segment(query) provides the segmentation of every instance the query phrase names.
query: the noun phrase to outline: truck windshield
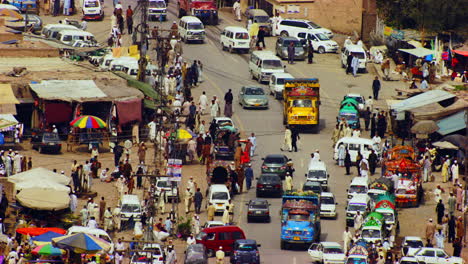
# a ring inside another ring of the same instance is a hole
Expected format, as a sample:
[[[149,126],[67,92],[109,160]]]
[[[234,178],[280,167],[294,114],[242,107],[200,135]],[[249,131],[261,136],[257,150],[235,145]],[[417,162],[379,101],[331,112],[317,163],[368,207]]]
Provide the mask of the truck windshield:
[[[85,1],[85,7],[88,8],[92,8],[99,7],[99,2],[96,0],[93,0],[89,1]]]
[[[249,37],[248,33],[236,33],[235,35],[235,39],[240,39],[245,40],[249,39]]]
[[[350,257],[349,256],[346,262],[346,264],[367,264],[366,258]]]
[[[166,5],[164,1],[150,1],[149,3],[149,7],[154,8],[166,8]]]
[[[226,192],[215,192],[214,194],[213,192],[212,199],[215,200],[228,200],[228,193]]]
[[[364,229],[363,231],[362,229],[362,233],[361,236],[364,238],[381,238],[380,230],[368,230]]]
[[[269,17],[267,16],[255,16],[254,19],[254,23],[265,23],[269,21]]]
[[[367,187],[365,186],[351,185],[349,189],[349,193],[367,193]]]
[[[302,99],[296,99],[298,100],[293,100],[292,104],[294,108],[295,107],[312,107],[312,101],[307,99],[306,100]]]
[[[158,181],[157,183],[157,187],[162,188],[170,188],[171,186],[171,182],[167,181]]]
[[[277,78],[276,83],[278,85],[284,85],[284,79],[282,78]]]
[[[309,216],[308,215],[298,214],[292,214],[294,215],[289,215],[289,220],[296,221],[307,221],[309,220]]]
[[[394,214],[390,213],[382,213],[383,216],[386,222],[394,222]]]
[[[357,211],[364,212],[366,208],[366,206],[365,205],[357,204],[351,204],[349,205],[347,210],[353,212]]]
[[[310,170],[308,173],[308,178],[317,178],[322,179],[327,178],[326,172],[322,170]]]
[[[264,60],[263,63],[263,68],[266,69],[281,69],[283,68],[282,64],[280,60]]]
[[[334,198],[332,197],[327,197],[321,196],[320,200],[321,202],[321,204],[335,204]]]
[[[199,23],[189,23],[188,25],[188,29],[196,30],[200,30],[203,29],[203,24]]]

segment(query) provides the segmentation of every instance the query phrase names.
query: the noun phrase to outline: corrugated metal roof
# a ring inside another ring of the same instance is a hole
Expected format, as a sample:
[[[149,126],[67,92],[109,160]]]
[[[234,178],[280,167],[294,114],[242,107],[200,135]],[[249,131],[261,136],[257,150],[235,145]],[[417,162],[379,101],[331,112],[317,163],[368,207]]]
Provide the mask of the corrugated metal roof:
[[[58,100],[71,102],[75,101],[80,102],[101,101],[108,96],[102,91],[102,90],[98,88],[93,80],[47,80],[40,83],[34,83],[30,84],[31,89],[36,93],[39,98],[47,100]]]
[[[446,135],[463,129],[466,128],[466,124],[465,119],[466,110],[457,113],[448,117],[442,119],[436,122],[436,123],[439,127],[438,133],[442,135]]]
[[[441,90],[432,90],[412,97],[397,103],[391,105],[392,109],[398,112],[405,111],[426,105],[438,102],[455,97],[455,95],[445,91]]]

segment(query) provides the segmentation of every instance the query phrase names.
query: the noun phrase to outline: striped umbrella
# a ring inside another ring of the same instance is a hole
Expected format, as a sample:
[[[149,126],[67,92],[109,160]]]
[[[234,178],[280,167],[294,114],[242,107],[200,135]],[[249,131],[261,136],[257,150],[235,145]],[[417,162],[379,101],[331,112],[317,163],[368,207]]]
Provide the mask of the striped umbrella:
[[[85,128],[103,128],[107,126],[107,124],[101,119],[97,117],[88,115],[84,115],[77,118],[70,122],[70,125],[74,127]]]
[[[94,236],[83,233],[77,233],[75,234],[58,237],[52,239],[54,245],[59,248],[66,249],[70,249],[77,253],[90,253],[99,251],[104,250],[102,251],[107,251],[111,249],[110,243]]]
[[[38,246],[32,250],[32,253],[38,255],[57,256],[63,255],[64,251],[58,248],[54,247],[53,247],[51,243],[49,243],[47,244]]]

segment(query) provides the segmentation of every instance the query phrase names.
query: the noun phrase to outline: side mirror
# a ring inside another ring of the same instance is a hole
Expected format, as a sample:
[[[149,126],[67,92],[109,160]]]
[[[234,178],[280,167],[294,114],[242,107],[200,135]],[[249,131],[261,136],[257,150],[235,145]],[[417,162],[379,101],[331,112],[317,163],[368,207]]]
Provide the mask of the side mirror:
[[[290,159],[289,157],[288,161],[292,161],[291,157]]]
[[[307,174],[305,174],[305,177],[307,177]]]
[[[338,205],[337,201],[335,204],[336,205]]]
[[[329,178],[330,176],[328,173],[327,177]]]
[[[261,158],[261,160],[265,160],[265,158]]]
[[[286,68],[286,65],[283,65],[284,68]]]
[[[257,244],[257,247],[261,247],[261,244]]]
[[[254,178],[257,180],[259,180],[259,177]]]

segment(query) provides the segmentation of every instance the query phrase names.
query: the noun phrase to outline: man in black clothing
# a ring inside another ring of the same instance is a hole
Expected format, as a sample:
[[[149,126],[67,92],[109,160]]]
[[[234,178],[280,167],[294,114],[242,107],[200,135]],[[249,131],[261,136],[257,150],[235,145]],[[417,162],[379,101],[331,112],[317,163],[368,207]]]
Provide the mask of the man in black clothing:
[[[346,70],[346,74],[351,73],[352,73],[352,69],[351,64],[353,58],[352,54],[349,54],[347,58]]]
[[[445,207],[443,203],[442,199],[440,199],[438,204],[436,206],[436,210],[435,210],[437,214],[437,222],[440,226],[442,223],[442,219],[444,215]]]
[[[299,132],[298,131],[295,127],[291,127],[292,132],[291,136],[292,150],[293,148],[294,152],[297,152],[297,141],[300,140]]]
[[[455,217],[454,215],[450,215],[450,218],[448,222],[448,242],[451,243],[455,238],[455,226],[456,224]]]
[[[257,38],[256,47],[259,47],[259,43],[262,43],[263,44],[263,48],[266,48],[265,41],[264,42],[265,35],[265,31],[263,27],[261,25],[258,31]]]
[[[232,115],[232,107],[233,97],[231,89],[229,89],[229,91],[225,94],[224,98],[225,102],[224,115],[227,117],[231,117]]]
[[[194,196],[195,212],[200,215],[202,203],[203,197],[202,192],[201,194],[200,188],[197,188],[196,192],[195,192]]]
[[[370,137],[373,138],[376,134],[376,130],[377,126],[376,121],[376,114],[374,113],[371,118],[370,123],[371,121],[371,130]]]
[[[453,243],[453,256],[456,257],[460,257],[461,253],[462,246],[462,242],[460,238],[456,238],[454,242]]]
[[[373,81],[372,85],[373,95],[375,100],[378,100],[379,91],[381,87],[381,84],[379,79],[377,75]]]
[[[308,64],[312,64],[313,63],[314,51],[314,50],[311,40],[308,40]]]
[[[367,108],[362,115],[363,118],[365,123],[365,130],[368,131],[369,129],[370,122],[372,113],[371,112],[369,107],[367,107]]]
[[[371,150],[371,154],[370,152],[368,159],[369,165],[369,170],[372,176],[373,175],[374,175],[376,169],[377,163],[378,158],[374,150]]]
[[[350,168],[352,164],[351,165],[351,160],[350,155],[348,150],[346,150],[345,158],[344,159],[344,163],[346,170],[346,175],[350,175]]]

